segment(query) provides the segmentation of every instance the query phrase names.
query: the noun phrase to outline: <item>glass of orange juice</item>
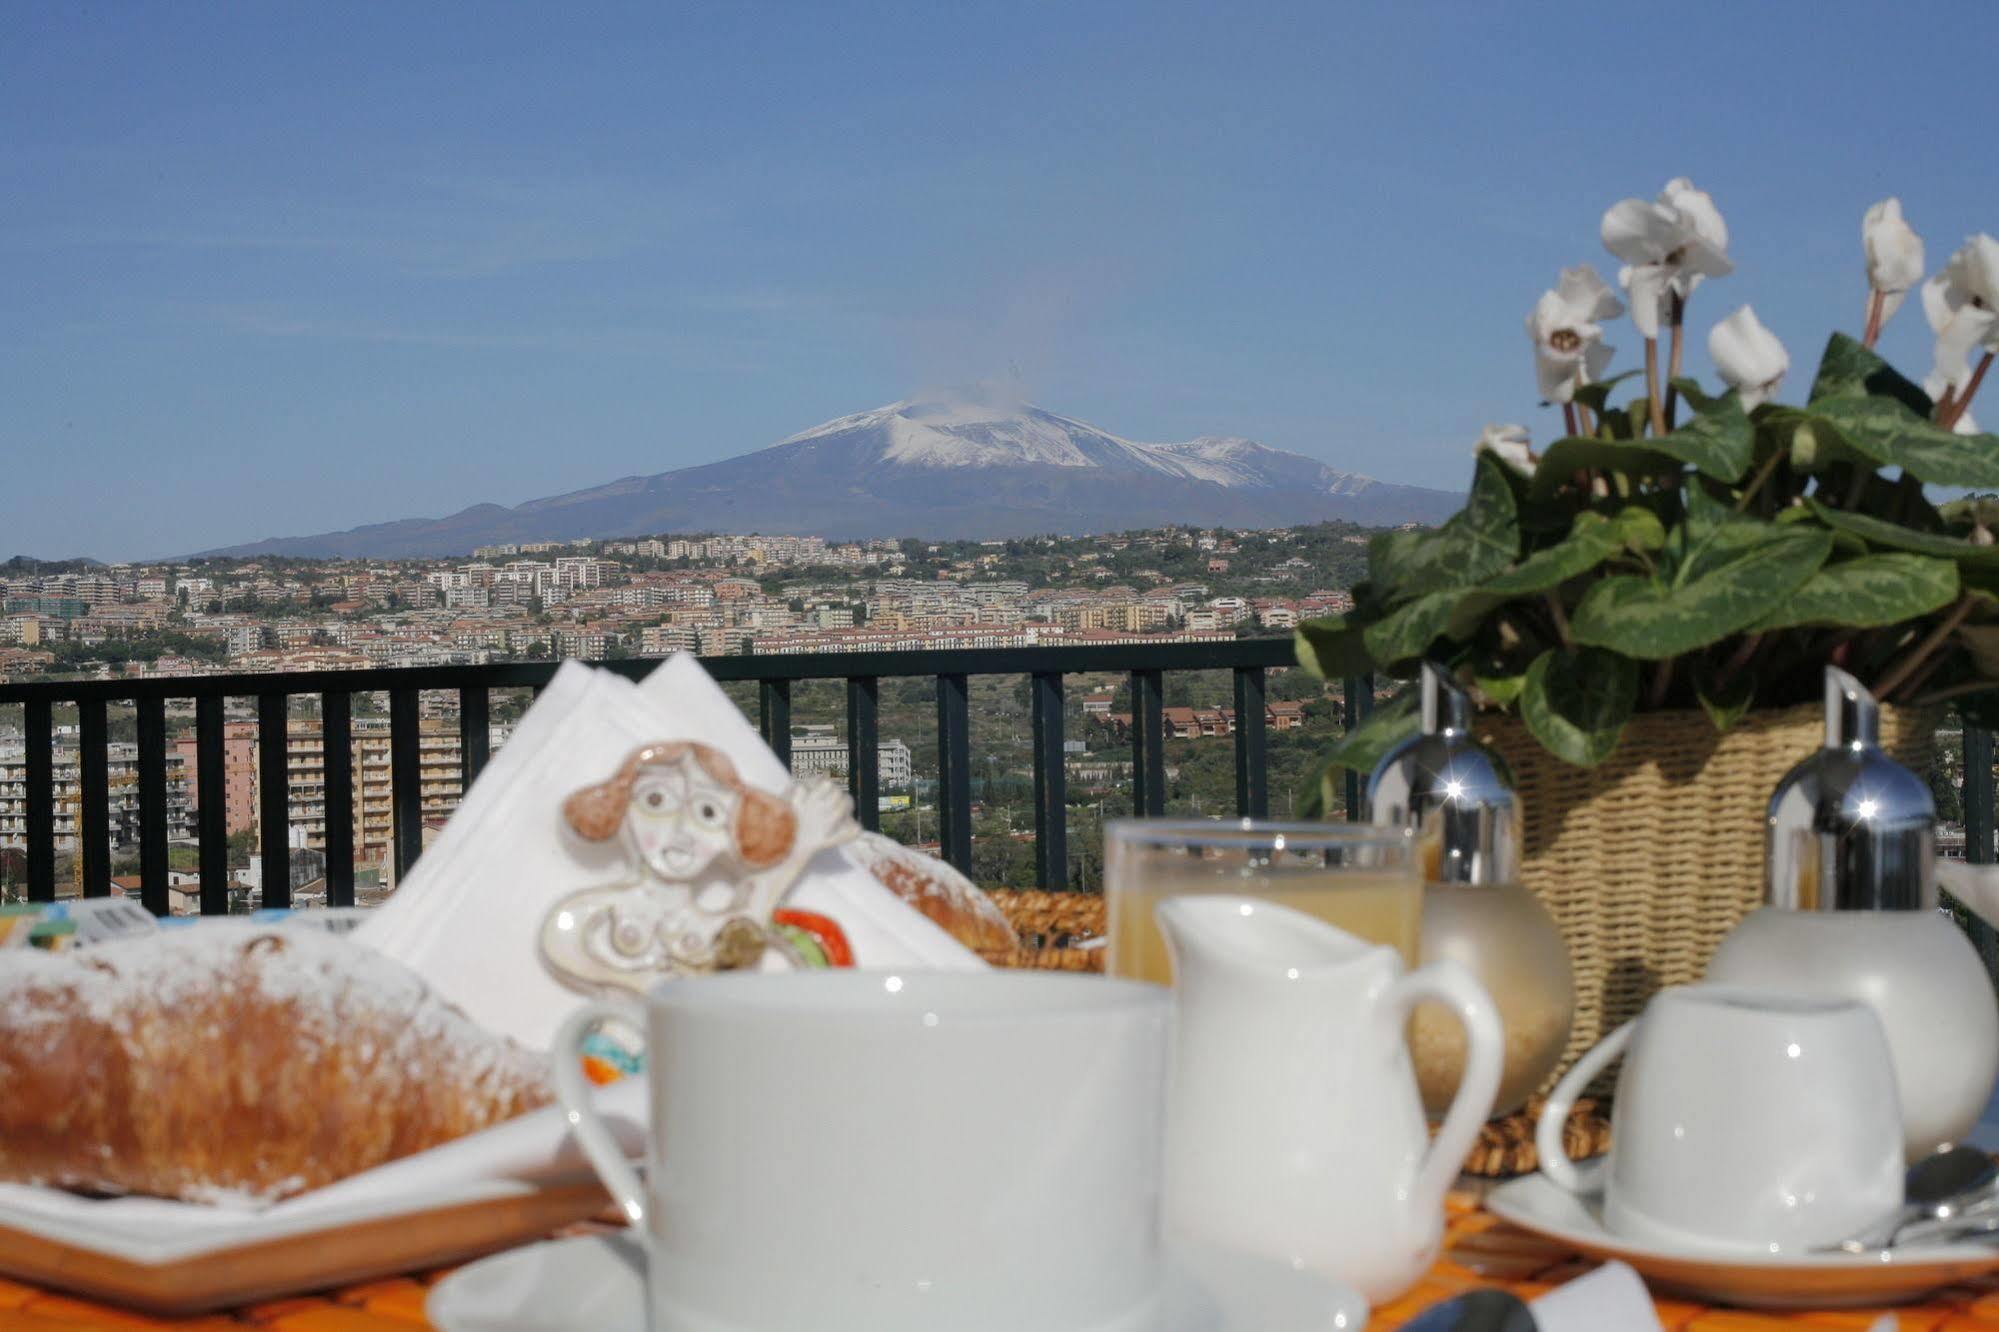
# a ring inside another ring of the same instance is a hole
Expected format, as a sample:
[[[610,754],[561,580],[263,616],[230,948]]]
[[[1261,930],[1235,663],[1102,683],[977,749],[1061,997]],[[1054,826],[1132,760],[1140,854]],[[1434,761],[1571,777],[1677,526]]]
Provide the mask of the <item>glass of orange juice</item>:
[[[1423,893],[1411,840],[1403,830],[1351,823],[1128,819],[1106,825],[1105,876],[1109,973],[1164,984],[1172,980],[1169,955],[1152,910],[1164,898],[1193,894],[1247,895],[1301,910],[1358,937],[1396,948],[1411,969],[1417,964]]]

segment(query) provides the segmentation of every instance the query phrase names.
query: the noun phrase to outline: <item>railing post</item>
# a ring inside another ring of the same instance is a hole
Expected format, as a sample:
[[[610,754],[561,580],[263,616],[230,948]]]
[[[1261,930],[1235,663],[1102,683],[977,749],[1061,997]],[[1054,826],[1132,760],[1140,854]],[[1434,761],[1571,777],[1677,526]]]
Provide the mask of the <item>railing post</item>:
[[[1238,815],[1247,818],[1265,818],[1269,811],[1266,730],[1266,685],[1264,669],[1257,667],[1235,669],[1234,676],[1236,796]]]
[[[880,824],[879,792],[878,677],[852,677],[847,680],[847,721],[849,788],[860,824],[866,831],[878,831]]]
[[[1994,857],[1994,801],[1993,778],[1994,737],[1992,731],[1965,723],[1962,735],[1964,774],[1961,793],[1965,830],[1965,852],[1967,861],[1974,864],[1991,864]],[[1990,925],[1973,913],[1969,917],[1969,936],[1991,974],[1999,978],[1999,939]]]
[[[1066,777],[1063,747],[1063,686],[1060,672],[1035,672],[1031,678],[1036,834],[1037,887],[1056,890],[1068,888],[1068,865],[1066,851]]]
[[[79,715],[77,853],[82,897],[109,896],[109,865],[108,752],[105,702],[99,697],[78,702]]]
[[[345,907],[354,905],[355,866],[351,721],[351,695],[344,692],[328,692],[321,695],[324,832],[327,882],[327,900],[329,907]]]
[[[941,857],[962,872],[971,873],[971,822],[968,679],[963,673],[936,676],[938,755],[938,803]]]
[[[405,687],[390,690],[390,730],[392,837],[392,854],[397,887],[421,854],[423,829],[420,754],[419,698],[416,689]]]
[[[30,699],[24,707],[28,894],[30,902],[51,902],[55,900],[54,866],[55,852],[53,761],[53,719],[51,703],[45,698]]]
[[[291,904],[289,840],[288,699],[283,693],[265,693],[258,695],[258,766],[261,905],[268,908],[288,908]]]
[[[156,696],[136,700],[136,721],[140,815],[140,858],[141,900],[146,909],[159,917],[170,913],[169,884],[170,876],[165,745],[164,700]]]
[[[461,803],[464,793],[470,790],[490,758],[490,702],[488,688],[483,685],[467,685],[459,690],[461,758]]]
[[[201,915],[228,915],[230,909],[224,725],[224,699],[218,695],[203,695],[196,699],[197,831]]]
[[[1164,724],[1163,717],[1163,671],[1142,669],[1131,671],[1130,678],[1132,709],[1133,796],[1134,812],[1138,817],[1156,817],[1163,814],[1165,806]]]
[[[762,737],[789,773],[791,766],[791,682],[787,680],[767,680],[759,681],[759,724]]]
[[[1347,678],[1343,683],[1342,717],[1344,729],[1349,733],[1373,711],[1373,690],[1371,674]],[[1361,808],[1364,793],[1361,774],[1349,768],[1344,777],[1345,813],[1347,820],[1358,820],[1362,817]]]

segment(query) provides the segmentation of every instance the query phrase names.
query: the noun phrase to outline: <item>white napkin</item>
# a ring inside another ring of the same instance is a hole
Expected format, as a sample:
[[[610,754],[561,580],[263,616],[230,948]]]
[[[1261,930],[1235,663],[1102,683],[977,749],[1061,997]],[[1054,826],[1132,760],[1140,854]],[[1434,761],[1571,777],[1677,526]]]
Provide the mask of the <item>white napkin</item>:
[[[454,816],[397,889],[351,936],[412,967],[438,991],[484,1025],[533,1047],[546,1047],[562,1021],[583,1000],[547,975],[535,945],[543,917],[555,899],[590,884],[614,881],[626,872],[619,844],[586,845],[563,829],[559,807],[569,794],[609,775],[635,747],[661,739],[694,739],[728,753],[747,782],[775,791],[789,779],[784,767],[697,661],[683,653],[658,668],[642,688],[621,677],[572,662],[564,665],[466,795]],[[843,850],[815,859],[789,901],[836,918],[846,933],[859,966],[979,969],[984,963],[856,865]]]
[[[1564,1284],[1528,1303],[1538,1332],[1661,1332],[1655,1306],[1643,1281],[1628,1264],[1612,1260],[1585,1275]]]

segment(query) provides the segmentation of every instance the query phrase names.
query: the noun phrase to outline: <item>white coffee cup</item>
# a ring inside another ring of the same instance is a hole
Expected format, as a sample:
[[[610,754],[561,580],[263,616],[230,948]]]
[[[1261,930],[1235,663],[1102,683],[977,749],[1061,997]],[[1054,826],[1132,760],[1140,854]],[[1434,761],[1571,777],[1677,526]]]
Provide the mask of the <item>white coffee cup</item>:
[[[1903,1172],[1902,1132],[1893,1067],[1880,1021],[1866,1004],[1852,1000],[1808,997],[1718,985],[1695,985],[1664,990],[1652,998],[1639,1018],[1620,1027],[1577,1062],[1551,1094],[1537,1127],[1541,1171],[1562,1188],[1585,1193],[1601,1189],[1603,1224],[1616,1235],[1663,1246],[1794,1252],[1841,1240],[1902,1202]],[[1626,1057],[1614,1100],[1609,1161],[1578,1168],[1563,1151],[1562,1131],[1576,1096],[1620,1053]]]
[[[1158,1224],[1168,990],[1140,983],[1052,973],[847,972],[735,974],[661,983],[646,996],[642,1018],[629,1004],[590,1004],[568,1019],[553,1043],[554,1083],[587,1156],[645,1239],[655,1332],[767,1332],[771,1329],[876,1329],[880,1332],[1075,1332],[1144,1327],[1156,1314],[1162,1272]],[[577,1051],[588,1031],[607,1020],[640,1024],[645,1031],[652,1120],[644,1184],[594,1109]]]

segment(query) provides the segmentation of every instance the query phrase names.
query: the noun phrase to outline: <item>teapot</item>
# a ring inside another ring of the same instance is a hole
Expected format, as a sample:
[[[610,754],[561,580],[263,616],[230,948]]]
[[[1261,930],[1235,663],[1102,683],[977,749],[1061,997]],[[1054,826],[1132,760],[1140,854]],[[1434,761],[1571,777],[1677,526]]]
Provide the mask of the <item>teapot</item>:
[[[1491,999],[1464,966],[1441,960],[1406,974],[1398,951],[1365,941],[1299,911],[1255,898],[1201,895],[1163,900],[1155,910],[1174,963],[1175,1034],[1171,1066],[1163,1206],[1168,1234],[1323,1272],[1358,1289],[1376,1304],[1407,1290],[1433,1262],[1442,1239],[1445,1197],[1493,1104],[1502,1070],[1503,1031]],[[1468,1055],[1457,1094],[1432,1142],[1404,1038],[1413,1010],[1425,1000],[1445,1005],[1465,1028]]]

